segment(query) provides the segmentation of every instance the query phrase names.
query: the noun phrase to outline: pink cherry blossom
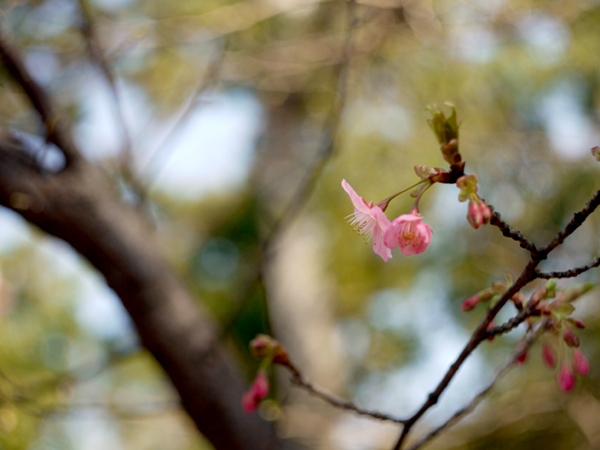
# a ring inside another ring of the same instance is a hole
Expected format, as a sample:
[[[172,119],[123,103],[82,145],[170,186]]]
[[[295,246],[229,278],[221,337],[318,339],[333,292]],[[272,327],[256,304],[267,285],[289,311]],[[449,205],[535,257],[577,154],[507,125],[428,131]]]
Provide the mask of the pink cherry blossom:
[[[385,261],[392,257],[391,250],[384,245],[384,234],[390,225],[390,221],[379,206],[375,205],[371,202],[367,203],[364,198],[360,197],[346,181],[342,179],[342,187],[348,194],[354,206],[354,213],[350,216],[350,223],[358,233],[365,236],[373,241],[373,251]]]
[[[571,369],[569,368],[567,364],[563,364],[560,370],[557,375],[557,381],[561,390],[564,392],[569,392],[574,388],[575,384],[575,376]]]
[[[572,366],[574,371],[581,375],[586,376],[589,371],[589,363],[587,359],[579,349],[576,349],[573,356]]]
[[[250,413],[255,411],[258,407],[261,401],[265,398],[268,393],[269,387],[269,382],[264,372],[259,371],[255,379],[247,392],[245,392],[242,398],[242,406],[245,411]]]
[[[393,220],[387,229],[384,236],[384,243],[387,247],[392,248],[399,246],[404,255],[410,255],[419,254],[425,251],[430,242],[432,233],[430,226],[422,222],[422,217],[415,208],[408,214],[404,214]]]

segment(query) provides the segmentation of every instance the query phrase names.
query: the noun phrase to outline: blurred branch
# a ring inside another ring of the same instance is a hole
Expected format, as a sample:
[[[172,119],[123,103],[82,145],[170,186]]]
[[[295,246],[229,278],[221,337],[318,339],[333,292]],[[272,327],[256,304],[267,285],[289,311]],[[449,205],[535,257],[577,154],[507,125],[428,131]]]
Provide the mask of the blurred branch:
[[[85,40],[90,58],[97,66],[105,79],[110,91],[114,112],[116,116],[116,124],[119,129],[122,141],[121,156],[121,170],[125,179],[129,181],[137,195],[141,197],[142,189],[133,171],[133,158],[131,137],[129,132],[124,114],[121,98],[117,88],[117,82],[112,70],[105,57],[104,52],[99,43],[95,22],[92,16],[91,6],[87,0],[78,0],[79,7],[82,19],[80,28]]]
[[[195,109],[201,96],[210,88],[218,82],[228,46],[225,44],[221,52],[208,68],[204,76],[197,85],[187,97],[187,104],[183,107],[171,128],[156,147],[153,153],[149,158],[144,170],[145,174],[143,178],[146,186],[146,191],[149,188],[159,175],[161,169],[165,167],[164,163],[160,164],[163,160],[169,156],[168,150],[173,150],[166,145],[182,127],[186,120]]]
[[[361,408],[349,401],[344,400],[319,387],[314,385],[306,380],[297,367],[287,360],[287,362],[280,364],[292,373],[291,382],[297,386],[305,390],[309,393],[337,408],[341,409],[382,421],[387,421],[402,424],[406,421],[401,419],[382,413]]]
[[[272,225],[267,236],[261,241],[257,264],[254,271],[249,274],[242,293],[242,297],[237,303],[237,307],[230,315],[228,319],[222,326],[223,331],[230,330],[236,320],[244,309],[247,300],[256,287],[263,283],[264,276],[263,269],[270,255],[270,246],[304,205],[311,193],[328,159],[332,154],[337,130],[346,99],[347,83],[347,75],[352,37],[357,22],[354,13],[354,2],[350,1],[348,5],[349,22],[342,48],[343,59],[337,68],[335,76],[336,82],[336,95],[323,127],[323,137],[313,162],[305,172],[303,178],[283,211]]]
[[[355,16],[355,0],[349,0],[347,4],[348,26],[342,49],[342,60],[336,68],[336,94],[329,113],[323,127],[323,137],[314,159],[306,171],[294,194],[283,211],[272,226],[269,235],[263,242],[261,246],[262,250],[266,251],[271,243],[276,237],[284,226],[291,221],[304,205],[309,197],[327,162],[333,153],[336,136],[346,102],[348,74],[351,48],[353,33],[358,22]]]
[[[33,106],[40,116],[45,128],[47,141],[55,144],[62,152],[68,165],[72,164],[81,159],[80,154],[73,142],[68,128],[65,122],[59,117],[53,104],[49,96],[44,90],[34,79],[26,67],[22,58],[18,52],[13,46],[11,40],[3,26],[0,24],[0,58],[6,70],[21,87]]]

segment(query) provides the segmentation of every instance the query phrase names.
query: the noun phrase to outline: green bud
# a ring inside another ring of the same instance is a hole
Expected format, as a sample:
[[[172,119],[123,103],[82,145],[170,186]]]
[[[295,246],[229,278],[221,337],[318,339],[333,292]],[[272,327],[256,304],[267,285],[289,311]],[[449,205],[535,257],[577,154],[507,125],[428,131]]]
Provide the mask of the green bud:
[[[451,107],[451,113],[450,117],[446,117],[444,113],[439,108],[437,105],[433,104],[427,107],[427,110],[432,114],[432,118],[428,120],[428,122],[437,139],[440,144],[449,144],[453,140],[458,141],[458,130],[459,126],[457,120],[456,112],[454,106],[448,103],[446,104]],[[457,142],[456,144],[456,150],[457,148]]]
[[[545,298],[553,298],[556,294],[556,286],[557,288],[556,280],[552,279],[551,279],[546,282],[545,286],[546,292]]]

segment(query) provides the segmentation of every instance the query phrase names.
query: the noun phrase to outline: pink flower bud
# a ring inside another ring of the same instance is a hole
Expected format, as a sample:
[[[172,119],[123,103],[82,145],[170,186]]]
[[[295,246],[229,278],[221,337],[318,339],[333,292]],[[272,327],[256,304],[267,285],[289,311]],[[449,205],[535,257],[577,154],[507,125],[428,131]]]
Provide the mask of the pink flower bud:
[[[487,224],[490,220],[492,216],[492,211],[486,203],[482,201],[471,201],[469,202],[467,218],[469,222],[474,229],[478,229],[482,225]]]
[[[578,319],[570,319],[570,320],[577,328],[581,329],[585,329],[585,323]]]
[[[580,342],[579,338],[575,335],[568,329],[567,328],[564,332],[563,337],[564,341],[566,342],[568,346],[573,347],[579,347],[580,343]]]
[[[461,309],[463,312],[467,312],[473,310],[477,305],[479,301],[479,294],[476,294],[466,299],[465,299],[461,305]]]
[[[384,245],[389,248],[399,247],[404,255],[410,255],[419,254],[425,251],[431,240],[432,231],[429,225],[422,222],[422,217],[415,208],[408,214],[404,214],[393,220],[385,232],[384,237]]]
[[[242,396],[242,407],[247,412],[254,412],[258,407],[261,401],[265,398],[268,393],[269,387],[269,382],[263,371],[259,371],[255,379],[247,392]]]
[[[583,376],[587,375],[589,371],[589,363],[587,359],[579,349],[576,349],[573,356],[572,366],[574,371],[579,374]]]
[[[595,146],[591,148],[591,151],[592,157],[593,155],[596,160],[596,161],[600,161],[600,147],[596,146]]]
[[[515,363],[519,365],[524,363],[527,357],[527,350],[522,351],[517,357],[515,361]]]
[[[542,350],[542,354],[543,360],[547,367],[552,368],[554,368],[556,364],[556,360],[554,350],[548,345],[544,345]]]
[[[563,364],[560,370],[557,375],[557,381],[561,390],[564,392],[568,392],[572,390],[575,384],[575,376],[567,364]]]

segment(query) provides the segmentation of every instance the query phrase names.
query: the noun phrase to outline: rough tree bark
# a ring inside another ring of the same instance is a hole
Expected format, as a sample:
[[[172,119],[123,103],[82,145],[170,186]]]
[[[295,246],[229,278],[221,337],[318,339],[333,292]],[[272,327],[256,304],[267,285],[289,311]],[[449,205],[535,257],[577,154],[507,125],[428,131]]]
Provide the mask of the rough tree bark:
[[[119,296],[136,326],[142,343],[159,362],[179,393],[182,405],[200,430],[217,449],[235,450],[279,449],[293,445],[278,438],[270,424],[253,415],[243,412],[240,403],[245,384],[230,355],[219,340],[218,330],[170,269],[158,247],[156,237],[143,218],[132,208],[120,200],[113,187],[94,166],[84,159],[72,141],[67,127],[55,115],[49,97],[33,80],[7,38],[0,31],[0,55],[5,68],[23,89],[46,126],[47,140],[58,147],[66,159],[65,167],[54,173],[49,172],[34,157],[38,149],[27,148],[32,144],[3,130],[0,139],[0,204],[17,212],[28,221],[48,233],[66,241],[104,275],[107,283]]]

